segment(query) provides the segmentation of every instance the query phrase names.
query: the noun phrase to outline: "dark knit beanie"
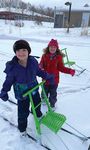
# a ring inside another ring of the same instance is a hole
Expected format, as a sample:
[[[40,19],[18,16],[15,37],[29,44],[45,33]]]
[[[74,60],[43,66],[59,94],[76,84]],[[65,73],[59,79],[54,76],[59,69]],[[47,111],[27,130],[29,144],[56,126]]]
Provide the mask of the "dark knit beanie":
[[[17,51],[20,49],[27,49],[29,54],[31,53],[31,49],[29,43],[27,41],[23,40],[19,40],[15,42],[13,46],[13,49],[16,54],[16,50]]]

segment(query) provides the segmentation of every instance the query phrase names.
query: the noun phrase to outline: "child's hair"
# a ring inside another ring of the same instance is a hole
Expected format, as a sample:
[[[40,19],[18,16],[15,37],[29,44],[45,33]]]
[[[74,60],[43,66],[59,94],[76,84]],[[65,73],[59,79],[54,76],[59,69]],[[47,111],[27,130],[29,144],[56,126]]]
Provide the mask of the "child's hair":
[[[50,45],[51,46],[55,46],[56,48],[56,53],[55,51],[56,55],[60,55],[64,57],[65,55],[59,48],[59,46],[57,40],[53,39],[52,38],[49,42],[47,47],[43,50],[44,52],[44,54],[50,53],[49,50]]]
[[[65,57],[65,55],[61,50],[57,48],[56,51],[56,55],[60,55],[64,57]],[[44,54],[46,54],[50,53],[49,50],[49,46],[44,49],[43,50]]]

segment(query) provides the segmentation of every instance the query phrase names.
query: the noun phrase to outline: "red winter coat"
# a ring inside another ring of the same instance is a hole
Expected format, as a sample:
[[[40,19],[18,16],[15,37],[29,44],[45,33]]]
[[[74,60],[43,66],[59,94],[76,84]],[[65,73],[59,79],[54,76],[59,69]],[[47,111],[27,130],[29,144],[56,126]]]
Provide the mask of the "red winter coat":
[[[65,67],[63,61],[63,56],[59,55],[55,55],[51,60],[50,58],[51,54],[49,52],[48,54],[44,54],[41,59],[40,63],[40,67],[46,71],[46,72],[54,75],[55,80],[55,84],[58,85],[59,81],[59,72],[64,72],[62,73],[70,74],[70,72],[72,69]]]

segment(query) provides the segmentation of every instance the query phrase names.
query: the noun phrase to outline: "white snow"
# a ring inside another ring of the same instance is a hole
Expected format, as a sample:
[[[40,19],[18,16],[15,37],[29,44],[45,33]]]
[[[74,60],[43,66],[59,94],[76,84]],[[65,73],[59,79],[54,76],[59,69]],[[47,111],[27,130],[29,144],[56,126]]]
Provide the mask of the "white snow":
[[[75,133],[80,136],[77,132],[70,128],[66,123],[72,126],[86,136],[90,136],[90,116],[89,118],[90,110],[90,55],[90,36],[81,36],[81,28],[74,28],[70,29],[70,33],[66,33],[66,29],[54,29],[52,23],[43,23],[43,26],[37,26],[35,23],[26,21],[23,23],[25,24],[23,28],[19,28],[14,26],[14,22],[7,21],[6,25],[4,20],[0,20],[0,90],[2,87],[2,85],[5,78],[3,71],[5,67],[5,63],[11,59],[15,55],[12,48],[15,41],[22,38],[27,40],[31,46],[32,52],[31,54],[40,56],[43,54],[43,50],[47,45],[50,39],[54,38],[58,40],[60,49],[67,48],[68,55],[70,59],[76,62],[76,64],[86,70],[79,76],[72,76],[61,73],[60,78],[60,83],[58,89],[58,100],[56,106],[56,112],[60,113],[65,115],[67,119],[65,125],[64,123],[63,128],[67,129]],[[41,149],[39,150],[45,149],[40,146],[31,140],[27,138],[21,138],[18,130],[14,127],[13,127],[7,122],[1,117],[3,116],[5,117],[17,126],[17,106],[13,105],[8,102],[3,102],[0,98],[0,150],[29,150],[31,149],[36,150]],[[70,150],[87,150],[90,143],[90,139],[86,142],[82,143],[82,141],[78,138],[62,131],[58,132],[56,135],[51,131],[45,127],[41,125],[42,131],[42,139],[43,143],[47,144],[52,150],[67,150],[67,148]],[[34,120],[31,114],[28,119],[29,120],[28,127],[29,132],[33,134],[36,137]],[[16,102],[13,93],[13,89],[10,90],[9,95],[11,100]],[[42,106],[42,111],[45,111],[45,106]],[[82,70],[76,66],[73,67],[76,69]],[[67,146],[66,148],[64,144],[68,145]],[[42,79],[37,79],[40,81]],[[63,139],[64,145],[62,142]],[[37,60],[40,61],[40,59]]]

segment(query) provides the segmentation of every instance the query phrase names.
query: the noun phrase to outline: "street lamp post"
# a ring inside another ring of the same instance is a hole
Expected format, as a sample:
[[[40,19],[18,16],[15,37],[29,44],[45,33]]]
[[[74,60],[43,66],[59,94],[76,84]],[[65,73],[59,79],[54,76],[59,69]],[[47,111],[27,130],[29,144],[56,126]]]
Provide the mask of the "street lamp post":
[[[67,33],[69,33],[70,22],[71,12],[71,7],[72,3],[70,2],[66,2],[65,5],[70,7],[69,8],[68,20]]]

